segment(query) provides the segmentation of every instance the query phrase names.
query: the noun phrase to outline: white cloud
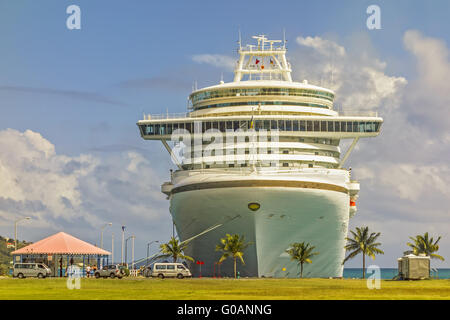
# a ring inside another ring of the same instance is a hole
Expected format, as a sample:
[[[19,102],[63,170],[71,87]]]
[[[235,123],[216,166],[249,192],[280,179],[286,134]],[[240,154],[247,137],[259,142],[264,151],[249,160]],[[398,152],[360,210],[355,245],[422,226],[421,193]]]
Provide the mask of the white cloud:
[[[192,58],[195,62],[204,64],[208,64],[217,67],[221,68],[227,71],[233,71],[236,63],[236,59],[225,55],[215,54],[197,54],[199,55],[194,55]]]
[[[300,36],[296,38],[296,42],[301,45],[315,49],[319,53],[325,56],[329,56],[334,54],[341,57],[345,56],[346,52],[345,48],[330,40],[323,39],[317,36],[313,38],[309,36],[305,38]]]
[[[439,130],[441,134],[446,134],[450,121],[448,114],[450,106],[450,63],[449,59],[450,51],[444,42],[438,39],[426,37],[416,30],[410,30],[404,33],[403,41],[406,49],[415,57],[418,74],[418,76],[412,84],[411,89],[408,93],[407,102],[411,107],[411,115],[421,120],[416,122],[423,128],[435,130]]]
[[[357,215],[351,221],[351,227],[367,225],[373,230],[381,232],[386,255],[376,260],[384,266],[395,266],[395,259],[405,250],[408,237],[428,231],[435,236],[441,235],[441,253],[450,259],[450,240],[448,208],[450,201],[450,166],[447,161],[450,155],[448,127],[450,123],[449,109],[450,76],[449,51],[443,41],[425,36],[416,31],[406,31],[403,37],[405,48],[415,59],[418,77],[406,80],[403,76],[388,73],[388,64],[376,54],[368,38],[360,35],[350,41],[349,46],[343,46],[334,41],[317,37],[297,38],[299,48],[290,52],[293,68],[293,77],[297,80],[308,79],[310,83],[332,88],[336,93],[336,104],[340,109],[356,111],[375,110],[384,118],[381,135],[375,139],[361,139],[348,162],[353,169],[353,176],[361,182],[361,188]],[[359,262],[353,261],[348,266],[359,266]],[[333,82],[331,83],[331,71],[333,71]]]
[[[333,89],[336,93],[335,106],[348,112],[373,111],[380,111],[390,102],[389,108],[393,108],[399,100],[401,91],[407,83],[406,78],[399,76],[391,76],[385,73],[386,62],[380,60],[370,49],[361,45],[355,45],[349,51],[334,41],[317,37],[297,37],[297,43],[301,46],[291,53],[294,79],[299,80],[307,79],[310,83],[327,87]],[[361,42],[360,37],[355,42]]]
[[[155,174],[152,164],[144,155],[136,151],[125,151],[103,154],[82,154],[78,156],[69,156],[57,154],[54,145],[39,134],[30,130],[23,132],[11,129],[0,131],[0,207],[0,234],[11,236],[11,227],[16,219],[27,216],[32,218],[31,223],[23,223],[22,227],[36,234],[47,234],[59,231],[73,232],[84,235],[86,240],[97,241],[97,231],[92,235],[92,230],[98,230],[101,225],[111,221],[117,228],[123,223],[129,226],[128,230],[136,235],[143,241],[147,239],[149,230],[160,229],[171,221],[168,212],[168,202],[160,191],[161,178]],[[29,234],[25,237],[22,233],[21,239],[34,240]],[[157,236],[164,237],[162,231]]]

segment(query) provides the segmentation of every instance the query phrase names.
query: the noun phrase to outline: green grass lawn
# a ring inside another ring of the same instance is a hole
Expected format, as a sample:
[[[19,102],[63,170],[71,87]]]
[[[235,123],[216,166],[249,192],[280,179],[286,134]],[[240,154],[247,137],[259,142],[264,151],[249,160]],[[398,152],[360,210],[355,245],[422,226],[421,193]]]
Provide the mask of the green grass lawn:
[[[111,279],[81,279],[81,289],[68,290],[66,284],[66,279],[51,278],[43,279],[22,279],[0,278],[0,299],[89,299],[141,299],[184,300],[194,299],[198,300],[209,299],[233,300],[248,299],[262,300],[283,299],[380,299],[450,299],[450,280],[394,281],[385,280],[381,281],[381,289],[368,290],[365,280],[311,279],[214,279],[205,278],[199,279],[155,279],[137,278]]]

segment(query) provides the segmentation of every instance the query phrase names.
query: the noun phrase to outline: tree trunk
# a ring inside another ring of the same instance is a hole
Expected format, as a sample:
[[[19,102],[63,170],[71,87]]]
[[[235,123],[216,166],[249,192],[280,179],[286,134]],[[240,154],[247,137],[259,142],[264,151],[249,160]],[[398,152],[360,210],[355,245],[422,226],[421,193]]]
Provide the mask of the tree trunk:
[[[365,255],[363,252],[363,279],[365,279]]]
[[[234,277],[236,280],[237,276],[236,266],[237,260],[236,262],[236,257],[234,257]]]
[[[303,278],[303,263],[301,263],[301,269],[300,278]]]

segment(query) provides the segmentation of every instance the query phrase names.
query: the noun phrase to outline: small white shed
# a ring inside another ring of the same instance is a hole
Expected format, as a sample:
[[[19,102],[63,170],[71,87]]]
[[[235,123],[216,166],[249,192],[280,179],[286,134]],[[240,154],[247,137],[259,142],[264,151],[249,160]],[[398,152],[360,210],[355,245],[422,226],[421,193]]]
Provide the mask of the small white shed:
[[[429,279],[430,277],[430,257],[423,254],[417,256],[413,254],[408,254],[398,259],[398,270],[399,274],[403,276],[404,279],[408,280]]]

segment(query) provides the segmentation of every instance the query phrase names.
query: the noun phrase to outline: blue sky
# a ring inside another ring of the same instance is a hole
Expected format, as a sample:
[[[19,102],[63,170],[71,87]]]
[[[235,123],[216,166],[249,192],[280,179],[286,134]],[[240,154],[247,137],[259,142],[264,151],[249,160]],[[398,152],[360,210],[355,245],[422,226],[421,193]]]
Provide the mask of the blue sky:
[[[64,213],[47,216],[35,208],[34,227],[23,225],[28,240],[34,241],[63,228],[92,242],[98,242],[99,224],[111,221],[117,235],[123,220],[127,220],[128,230],[137,234],[137,256],[145,255],[145,242],[155,239],[166,240],[171,232],[168,204],[159,192],[159,185],[168,178],[168,171],[171,165],[161,144],[141,140],[135,123],[143,113],[185,112],[187,98],[195,80],[200,87],[217,83],[223,72],[225,81],[231,81],[232,74],[229,69],[196,62],[192,57],[204,54],[236,57],[237,33],[241,30],[243,42],[247,43],[252,35],[264,33],[270,38],[281,38],[284,27],[288,43],[288,56],[300,66],[293,76],[315,76],[306,59],[313,56],[315,63],[324,62],[298,43],[307,37],[326,39],[345,48],[361,68],[377,59],[385,63],[384,67],[373,67],[387,76],[379,81],[402,81],[402,100],[398,101],[386,94],[374,109],[385,113],[385,137],[362,144],[361,149],[354,152],[350,163],[357,175],[359,165],[362,184],[358,216],[353,222],[383,228],[382,233],[395,233],[395,228],[389,229],[380,222],[390,217],[395,227],[405,217],[409,196],[415,192],[392,187],[392,192],[381,193],[379,189],[389,190],[385,180],[371,176],[384,160],[387,166],[403,162],[405,173],[428,168],[423,174],[424,179],[437,178],[447,169],[442,158],[449,154],[449,140],[444,131],[435,128],[446,126],[444,120],[424,115],[418,107],[422,98],[409,93],[426,79],[435,79],[422,68],[430,62],[420,45],[433,38],[444,46],[435,45],[448,61],[450,3],[446,1],[210,1],[97,1],[70,0],[14,1],[0,0],[0,132],[12,129],[6,136],[24,143],[39,140],[39,147],[53,145],[60,165],[69,158],[82,167],[91,168],[67,180],[61,176],[63,186],[73,185],[73,190],[66,192],[76,198]],[[408,137],[394,143],[390,138],[389,125],[410,129],[412,124],[416,124],[426,131],[428,140],[440,142],[440,149],[433,150],[435,156],[430,158],[407,153],[418,148],[413,144],[408,148]],[[29,199],[23,188],[20,197],[0,195],[0,219],[0,234],[12,236],[12,214],[6,214],[7,199],[13,199],[15,215],[27,215],[27,201],[37,201],[38,193]],[[439,199],[432,199],[434,216],[425,221],[432,231],[435,225],[449,225],[444,212],[449,198],[446,190]],[[131,193],[114,206],[100,206],[94,202],[112,203],[125,196],[124,189],[142,191],[136,201],[143,201],[143,206],[131,208],[135,215],[125,218],[113,208],[130,209],[126,204],[133,206]],[[406,233],[397,243],[389,237],[387,254],[378,261],[383,266],[393,266],[407,239]],[[375,3],[381,7],[381,30],[368,30],[366,26],[366,7]],[[67,30],[66,25],[66,7],[76,3],[81,9],[81,30]],[[133,163],[140,163],[139,170],[149,170],[144,175],[153,182],[136,181],[140,174],[120,171]],[[112,188],[97,196],[93,195],[96,181]],[[441,100],[429,102],[441,107],[448,98],[444,93]],[[42,137],[30,135],[21,136],[28,129]],[[413,34],[405,39],[408,30],[416,30],[420,35]],[[54,218],[55,224],[46,224],[42,220]],[[379,157],[384,152],[377,164],[368,156]],[[42,167],[39,173],[40,180],[46,179]],[[337,93],[356,93],[340,88]],[[359,266],[359,261],[353,261],[348,266]],[[394,105],[404,108],[400,114]],[[148,200],[145,196],[146,192],[153,192]],[[372,219],[378,213],[382,219]]]

